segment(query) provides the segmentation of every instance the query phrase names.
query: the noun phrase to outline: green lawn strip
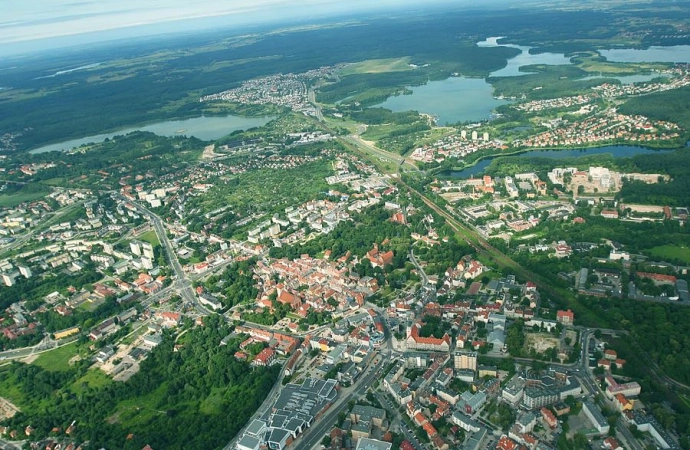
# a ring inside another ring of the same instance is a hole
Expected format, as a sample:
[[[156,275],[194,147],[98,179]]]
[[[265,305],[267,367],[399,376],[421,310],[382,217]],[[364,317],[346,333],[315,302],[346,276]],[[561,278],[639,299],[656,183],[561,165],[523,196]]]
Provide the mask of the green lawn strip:
[[[70,370],[69,360],[77,354],[79,350],[79,347],[76,342],[73,342],[57,348],[40,354],[32,363],[33,364],[43,369],[50,371],[66,371]]]

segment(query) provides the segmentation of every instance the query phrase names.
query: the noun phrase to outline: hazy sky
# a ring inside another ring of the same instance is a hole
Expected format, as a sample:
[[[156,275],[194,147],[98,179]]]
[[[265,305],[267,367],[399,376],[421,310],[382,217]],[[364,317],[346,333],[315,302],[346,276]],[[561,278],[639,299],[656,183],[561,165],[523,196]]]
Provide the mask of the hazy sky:
[[[145,25],[168,23],[171,32],[181,20],[224,16],[229,23],[251,23],[273,21],[283,18],[305,17],[330,13],[338,13],[366,9],[426,4],[431,0],[223,0],[35,0],[16,1],[11,0],[2,0],[0,19],[0,45],[5,46],[41,39],[78,35],[95,32],[118,30]],[[165,30],[159,24],[156,29]]]

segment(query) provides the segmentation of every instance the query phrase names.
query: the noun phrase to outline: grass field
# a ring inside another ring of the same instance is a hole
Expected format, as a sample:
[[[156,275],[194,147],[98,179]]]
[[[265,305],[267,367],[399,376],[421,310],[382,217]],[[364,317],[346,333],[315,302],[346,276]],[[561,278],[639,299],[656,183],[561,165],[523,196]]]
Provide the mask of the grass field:
[[[671,259],[678,260],[682,261],[687,264],[690,264],[690,249],[686,246],[677,246],[668,244],[670,245],[658,246],[653,248],[647,251],[651,256],[662,259]]]
[[[69,360],[78,353],[79,348],[76,342],[74,342],[41,354],[31,363],[48,371],[66,371],[70,369]]]
[[[103,371],[97,368],[91,368],[87,373],[72,384],[71,390],[76,394],[83,392],[87,386],[92,389],[97,389],[113,382]]]
[[[133,398],[119,403],[116,412],[114,416],[115,420],[121,422],[123,426],[128,427],[145,424],[151,418],[157,415],[164,414],[164,412],[157,409],[160,402],[167,394],[168,385],[165,381],[157,389],[142,397]]]
[[[25,406],[25,397],[20,388],[20,384],[16,376],[12,371],[12,365],[7,365],[0,368],[0,395],[8,400],[21,409]]]
[[[44,192],[37,192],[21,193],[13,195],[0,195],[0,207],[8,207],[10,208],[18,205],[24,202],[37,200],[44,197],[48,194],[48,190]]]
[[[402,58],[379,59],[367,60],[349,65],[342,69],[340,74],[343,76],[354,74],[371,73],[380,73],[406,71],[413,70],[413,68],[409,66],[410,58],[408,57],[400,57]]]
[[[151,245],[155,247],[160,245],[159,239],[158,238],[154,230],[150,230],[138,236],[138,239],[142,241],[150,243]]]

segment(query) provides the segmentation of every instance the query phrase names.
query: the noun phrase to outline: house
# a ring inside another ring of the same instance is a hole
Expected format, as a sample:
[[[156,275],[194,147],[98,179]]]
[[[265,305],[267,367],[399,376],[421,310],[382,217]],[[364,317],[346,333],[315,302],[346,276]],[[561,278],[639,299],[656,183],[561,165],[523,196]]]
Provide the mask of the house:
[[[497,442],[496,450],[515,450],[518,448],[517,443],[512,440],[506,436],[504,434],[500,439],[498,443]]]
[[[265,348],[258,354],[252,362],[253,365],[258,366],[267,366],[271,364],[275,359],[276,353],[273,349],[269,348]]]
[[[557,321],[562,324],[565,325],[572,325],[574,322],[574,314],[569,308],[567,311],[561,310],[560,309],[557,313]]]
[[[555,416],[552,411],[544,407],[542,407],[540,411],[543,419],[544,421],[549,427],[554,428],[557,426],[558,422]]]
[[[617,219],[619,218],[619,214],[617,210],[613,209],[605,209],[601,211],[601,216],[605,218],[613,219]]]
[[[370,262],[373,267],[378,267],[382,268],[392,263],[394,255],[393,251],[389,251],[384,253],[379,252],[378,244],[374,243],[374,248],[367,253],[366,257]]]

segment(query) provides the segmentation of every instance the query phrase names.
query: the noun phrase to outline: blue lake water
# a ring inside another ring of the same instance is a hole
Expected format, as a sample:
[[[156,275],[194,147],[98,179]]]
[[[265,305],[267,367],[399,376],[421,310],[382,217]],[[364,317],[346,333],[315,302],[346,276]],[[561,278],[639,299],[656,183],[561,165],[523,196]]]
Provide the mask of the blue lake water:
[[[422,86],[411,87],[413,94],[390,97],[378,106],[397,112],[414,110],[436,116],[438,125],[445,125],[459,122],[488,120],[493,109],[510,101],[493,98],[493,87],[483,79],[462,77],[452,77],[445,80],[430,82]]]
[[[690,45],[679,45],[666,47],[658,46],[652,46],[645,50],[637,49],[617,49],[601,50],[598,52],[609,61],[616,62],[659,62],[682,63],[686,63],[690,62]]]
[[[124,135],[136,131],[146,131],[165,136],[193,136],[199,139],[208,141],[218,139],[235,131],[263,126],[275,117],[249,118],[229,115],[221,117],[200,117],[182,120],[174,120],[155,123],[149,125],[124,129],[109,133],[99,134],[48,145],[32,150],[31,153],[40,153],[52,151],[65,151],[89,143],[98,143],[117,135]]]
[[[598,154],[611,154],[616,158],[628,157],[641,154],[646,154],[657,153],[664,150],[656,150],[642,147],[623,145],[617,146],[610,146],[582,149],[556,150],[535,150],[515,155],[505,155],[513,157],[540,157],[558,159],[586,156]],[[457,178],[467,178],[483,174],[494,158],[502,156],[500,154],[492,157],[483,159],[475,165],[459,171],[448,171],[442,172],[442,175]]]
[[[508,44],[498,44],[498,40],[502,37],[490,37],[484,41],[478,42],[477,47],[495,47],[499,46],[519,49],[521,53],[507,61],[506,67],[491,73],[489,77],[497,77],[520,76],[528,74],[531,72],[521,72],[519,69],[524,66],[541,64],[546,65],[567,65],[572,64],[569,57],[567,57],[563,54],[551,53],[529,54],[530,47]]]

